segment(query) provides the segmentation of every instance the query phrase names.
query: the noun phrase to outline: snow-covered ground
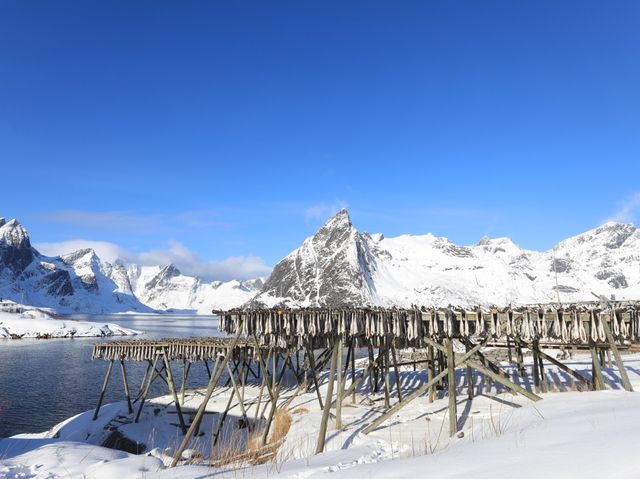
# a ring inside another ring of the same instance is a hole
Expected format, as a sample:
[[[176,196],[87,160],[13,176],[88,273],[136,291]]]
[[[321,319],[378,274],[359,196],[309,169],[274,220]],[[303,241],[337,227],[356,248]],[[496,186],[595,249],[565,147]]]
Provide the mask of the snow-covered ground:
[[[103,323],[66,319],[57,319],[46,311],[33,309],[18,313],[0,312],[0,338],[48,338],[71,337],[94,337],[120,335],[136,335],[142,333],[113,323]]]
[[[165,467],[181,438],[171,398],[167,396],[154,399],[147,405],[139,423],[133,424],[123,402],[104,406],[96,423],[91,421],[92,411],[81,414],[42,434],[22,435],[0,441],[0,478],[99,478],[116,477],[125,478],[268,477],[367,477],[386,478],[430,475],[437,478],[556,477],[601,477],[640,478],[640,466],[635,459],[635,449],[640,439],[640,394],[622,390],[615,368],[604,370],[608,391],[582,392],[571,376],[547,365],[546,370],[551,391],[535,403],[497,387],[479,375],[474,375],[475,400],[467,401],[464,368],[457,371],[459,435],[448,438],[447,396],[439,397],[432,403],[424,396],[410,403],[392,419],[368,435],[362,435],[362,428],[382,412],[382,394],[372,394],[365,383],[359,388],[354,405],[346,398],[343,408],[343,428],[338,432],[331,421],[324,454],[314,455],[321,412],[314,392],[301,394],[290,405],[291,426],[276,457],[261,465],[232,464],[221,468],[204,465],[181,465],[173,469]],[[204,433],[191,444],[191,455],[223,455],[228,449],[244,451],[246,442],[246,429],[237,428],[240,413],[236,405],[227,420],[220,449],[211,449],[212,427],[229,399],[230,390],[222,389],[214,394],[201,428]],[[107,434],[105,426],[115,426],[128,437],[148,445],[148,453],[138,456],[100,447]],[[401,372],[401,384],[405,394],[425,381],[424,373],[409,368]],[[625,364],[635,389],[640,391],[640,355],[627,355]],[[187,391],[184,407],[188,418],[200,403],[202,391]],[[578,356],[566,363],[587,375],[590,369],[590,358]],[[245,399],[249,402],[258,395],[258,387],[247,387]],[[530,379],[513,376],[516,382],[530,388]],[[290,396],[294,388],[283,391],[282,400]],[[252,418],[256,406],[250,405],[246,413]],[[394,389],[392,401],[398,400]]]

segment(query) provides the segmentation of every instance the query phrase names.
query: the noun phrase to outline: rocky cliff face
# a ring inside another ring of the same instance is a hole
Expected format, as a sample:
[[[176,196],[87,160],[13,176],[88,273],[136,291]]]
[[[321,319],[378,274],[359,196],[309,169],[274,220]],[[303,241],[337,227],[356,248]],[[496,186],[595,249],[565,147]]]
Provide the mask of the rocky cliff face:
[[[278,303],[311,305],[318,304],[335,307],[345,304],[367,304],[372,302],[375,295],[375,286],[371,276],[376,263],[368,242],[353,226],[346,210],[341,210],[338,214],[328,221],[314,236],[309,238],[298,248],[277,264],[254,302],[273,305]]]
[[[630,299],[640,299],[640,231],[631,224],[609,223],[562,242],[550,251],[539,252],[523,249],[507,238],[490,239],[485,237],[473,246],[459,246],[447,239],[429,234],[421,236],[405,235],[394,238],[358,232],[352,225],[347,212],[343,210],[325,224],[316,234],[276,265],[261,291],[247,306],[264,305],[314,306],[367,305],[401,306],[420,305],[457,305],[524,304],[557,301],[558,297],[564,302],[595,299],[591,292]]]

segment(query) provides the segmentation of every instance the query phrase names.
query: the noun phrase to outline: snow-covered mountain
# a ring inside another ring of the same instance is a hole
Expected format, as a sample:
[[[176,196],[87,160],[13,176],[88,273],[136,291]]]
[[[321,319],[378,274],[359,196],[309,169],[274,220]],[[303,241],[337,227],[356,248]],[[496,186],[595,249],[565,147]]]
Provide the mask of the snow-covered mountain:
[[[55,257],[44,256],[31,246],[29,235],[22,225],[15,219],[8,222],[0,218],[0,297],[35,306],[53,308],[60,312],[121,312],[128,311],[151,312],[150,308],[139,302],[133,294],[126,271],[119,265],[114,265],[101,261],[92,249],[83,249],[67,255]]]
[[[102,261],[92,249],[83,249],[58,257],[46,257],[33,248],[26,230],[15,220],[0,219],[0,296],[30,305],[53,308],[60,312],[109,312],[171,310],[209,314],[212,309],[228,309],[244,305],[336,306],[345,305],[377,305],[406,307],[412,305],[471,305],[545,303],[559,299],[564,302],[594,299],[591,292],[623,299],[640,299],[640,230],[630,224],[610,223],[563,241],[550,251],[540,252],[523,249],[507,238],[483,238],[473,246],[459,246],[445,238],[432,235],[404,235],[387,239],[381,234],[361,233],[354,228],[346,210],[341,210],[298,248],[278,263],[267,280],[207,282],[197,277],[184,275],[174,266],[144,266]]]
[[[175,310],[210,314],[212,309],[227,309],[241,305],[253,297],[262,285],[262,279],[246,281],[204,282],[200,278],[182,275],[173,265],[163,266],[150,266],[126,265],[119,261],[112,263],[101,260],[92,248],[82,249],[65,255],[53,257],[44,256],[32,247],[28,233],[16,219],[7,222],[0,217],[0,297],[35,306],[52,308],[61,313],[78,313],[153,312],[157,310]]]
[[[374,305],[394,306],[427,305],[523,304],[556,301],[558,297],[564,302],[594,299],[592,293],[614,295],[619,299],[640,299],[640,230],[630,224],[610,223],[563,241],[550,251],[539,252],[522,249],[507,238],[483,238],[474,246],[460,246],[443,237],[406,235],[393,238],[358,232],[353,226],[345,209],[332,218],[313,236],[275,266],[273,272],[251,304],[305,306]]]
[[[200,314],[211,314],[212,309],[224,310],[236,307],[250,300],[259,290],[263,283],[261,278],[252,280],[242,281],[233,280],[225,282],[218,281],[206,282],[197,277],[184,275],[173,265],[163,266],[147,266],[129,265],[128,273],[134,293],[143,303],[153,308],[161,310],[186,310],[195,311]]]

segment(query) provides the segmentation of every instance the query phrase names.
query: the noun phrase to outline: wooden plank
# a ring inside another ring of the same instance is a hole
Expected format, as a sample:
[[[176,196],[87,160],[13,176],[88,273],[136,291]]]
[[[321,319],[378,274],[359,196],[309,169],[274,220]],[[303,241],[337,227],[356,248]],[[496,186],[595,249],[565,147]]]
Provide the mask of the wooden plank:
[[[333,394],[334,378],[337,365],[338,345],[337,341],[333,348],[333,350],[330,371],[328,381],[327,392],[322,416],[321,420],[319,434],[315,454],[322,453],[324,449],[327,429],[327,425],[329,417]]]
[[[101,392],[97,406],[93,416],[94,421],[97,419],[104,397],[110,378],[113,366],[113,359],[109,363],[103,384]]]
[[[609,325],[605,319],[601,315],[600,319],[602,323],[604,331],[615,359],[616,365],[618,369],[620,376],[622,380],[623,386],[628,392],[633,392],[633,389],[619,351],[616,344],[615,339],[614,339]],[[615,310],[612,310],[613,314],[615,314]]]
[[[456,392],[455,363],[455,353],[453,347],[453,340],[449,339],[447,342],[447,372],[448,392],[449,400],[448,398],[449,424],[449,434],[452,438],[457,432],[457,415]]]
[[[542,399],[541,397],[523,388],[509,380],[506,379],[502,376],[486,368],[479,363],[469,359],[468,363],[475,369],[479,372],[485,375],[491,377],[495,381],[501,384],[511,390],[517,393],[521,394],[534,401]]]

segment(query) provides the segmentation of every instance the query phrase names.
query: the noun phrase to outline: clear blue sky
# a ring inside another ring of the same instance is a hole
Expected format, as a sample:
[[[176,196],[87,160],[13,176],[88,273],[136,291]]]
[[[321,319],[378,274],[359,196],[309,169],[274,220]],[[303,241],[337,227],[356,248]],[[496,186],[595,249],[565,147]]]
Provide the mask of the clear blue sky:
[[[35,243],[102,239],[134,252],[167,249],[170,241],[208,261],[233,256],[259,256],[269,266],[297,246],[335,210],[346,204],[357,228],[392,235],[432,232],[466,245],[484,236],[509,236],[524,247],[542,249],[614,217],[640,223],[640,2],[625,2],[477,2],[224,2],[50,1],[2,0],[0,4],[0,112],[1,216],[17,217],[28,227]]]

